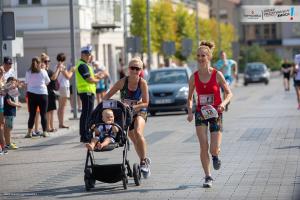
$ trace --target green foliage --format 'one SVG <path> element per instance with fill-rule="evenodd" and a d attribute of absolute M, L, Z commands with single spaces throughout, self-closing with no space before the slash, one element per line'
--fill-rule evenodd
<path fill-rule="evenodd" d="M 182 61 L 187 60 L 187 58 L 181 55 L 182 45 L 182 40 L 185 38 L 193 39 L 195 41 L 193 42 L 195 45 L 196 38 L 195 19 L 194 15 L 188 13 L 188 11 L 184 6 L 183 4 L 180 4 L 177 8 L 174 16 L 176 24 L 175 25 L 176 29 L 175 33 L 176 33 L 175 41 L 176 45 L 176 51 L 175 56 L 178 60 Z"/>
<path fill-rule="evenodd" d="M 240 66 L 240 70 L 243 71 L 245 67 L 246 63 L 251 62 L 262 62 L 266 64 L 272 71 L 280 69 L 281 59 L 279 56 L 273 53 L 268 52 L 264 49 L 257 45 L 253 45 L 251 46 L 242 46 L 241 51 L 241 59 L 239 62 Z"/>
<path fill-rule="evenodd" d="M 147 40 L 146 13 L 146 7 L 147 9 L 146 1 L 136 0 L 132 0 L 132 3 L 130 7 L 131 18 L 130 31 L 133 36 L 137 36 L 141 37 L 143 46 L 142 48 L 142 52 L 146 52 L 147 46 Z"/>
<path fill-rule="evenodd" d="M 162 45 L 163 41 L 175 41 L 175 36 L 174 32 L 175 29 L 174 12 L 171 1 L 169 0 L 165 0 L 163 1 L 158 1 L 153 4 L 151 14 L 151 36 L 152 47 L 153 51 L 161 53 Z"/>

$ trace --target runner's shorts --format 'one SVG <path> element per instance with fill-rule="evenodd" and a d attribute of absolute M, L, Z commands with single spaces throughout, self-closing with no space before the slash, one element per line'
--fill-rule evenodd
<path fill-rule="evenodd" d="M 202 117 L 201 112 L 196 111 L 195 114 L 195 126 L 209 126 L 210 133 L 211 132 L 215 132 L 222 131 L 223 126 L 222 121 L 222 113 L 219 113 L 219 117 L 217 118 L 213 118 L 206 120 Z"/>

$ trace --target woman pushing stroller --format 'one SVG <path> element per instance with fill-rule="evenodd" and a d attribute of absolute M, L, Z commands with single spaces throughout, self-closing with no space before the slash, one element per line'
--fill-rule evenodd
<path fill-rule="evenodd" d="M 149 101 L 148 91 L 148 87 L 147 83 L 144 79 L 139 76 L 143 67 L 143 62 L 139 57 L 135 57 L 130 60 L 129 65 L 129 69 L 128 76 L 124 77 L 114 84 L 110 91 L 104 96 L 103 100 L 106 100 L 110 98 L 119 90 L 121 94 L 121 101 L 129 106 L 132 106 L 135 114 L 134 115 L 132 123 L 129 127 L 129 137 L 133 143 L 136 151 L 140 159 L 140 168 L 144 178 L 150 177 L 150 159 L 146 157 L 146 149 L 147 151 L 146 142 L 144 136 L 144 129 L 147 118 L 147 109 Z"/>

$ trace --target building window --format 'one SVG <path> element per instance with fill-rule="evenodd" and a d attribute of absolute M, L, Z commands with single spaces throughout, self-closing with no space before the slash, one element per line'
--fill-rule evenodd
<path fill-rule="evenodd" d="M 259 25 L 255 25 L 255 34 L 257 39 L 260 39 L 261 37 L 261 26 Z"/>
<path fill-rule="evenodd" d="M 41 4 L 41 0 L 32 0 L 32 4 Z"/>
<path fill-rule="evenodd" d="M 19 0 L 19 5 L 24 5 L 28 4 L 27 0 Z"/>

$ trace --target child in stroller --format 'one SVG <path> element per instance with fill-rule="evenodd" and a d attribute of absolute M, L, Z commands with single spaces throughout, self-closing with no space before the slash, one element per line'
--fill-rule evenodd
<path fill-rule="evenodd" d="M 90 143 L 87 143 L 86 146 L 90 151 L 94 150 L 95 148 L 99 150 L 100 150 L 108 145 L 112 143 L 112 144 L 116 142 L 115 141 L 118 131 L 119 133 L 119 128 L 116 126 L 110 124 L 114 123 L 114 114 L 112 110 L 110 109 L 104 109 L 102 113 L 102 121 L 106 124 L 101 124 L 97 127 L 92 127 L 92 128 L 95 132 L 95 136 L 98 136 L 93 138 L 92 138 Z"/>

